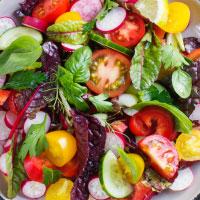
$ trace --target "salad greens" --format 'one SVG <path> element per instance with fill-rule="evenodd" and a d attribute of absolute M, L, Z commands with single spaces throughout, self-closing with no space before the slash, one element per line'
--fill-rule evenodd
<path fill-rule="evenodd" d="M 48 168 L 44 168 L 43 170 L 44 180 L 44 184 L 48 186 L 49 185 L 55 183 L 61 176 L 61 171 Z"/>
<path fill-rule="evenodd" d="M 174 106 L 166 103 L 163 103 L 155 100 L 153 101 L 147 101 L 139 103 L 132 107 L 135 109 L 140 109 L 147 106 L 159 106 L 164 108 L 170 112 L 171 112 L 174 117 L 175 117 L 177 124 L 177 129 L 182 132 L 185 133 L 190 133 L 192 129 L 192 123 L 189 119 L 184 113 Z"/>
<path fill-rule="evenodd" d="M 29 36 L 22 36 L 14 41 L 14 42 L 0 54 L 0 75 L 8 74 L 28 69 L 30 66 L 34 67 L 34 63 L 39 59 L 42 53 L 42 48 L 38 42 L 33 38 Z"/>

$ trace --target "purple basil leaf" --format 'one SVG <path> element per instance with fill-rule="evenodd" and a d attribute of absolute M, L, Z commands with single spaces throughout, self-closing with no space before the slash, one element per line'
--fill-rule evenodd
<path fill-rule="evenodd" d="M 105 128 L 101 126 L 99 121 L 95 118 L 89 115 L 75 113 L 73 117 L 74 123 L 75 135 L 77 140 L 78 152 L 78 158 L 80 161 L 80 171 L 78 176 L 74 183 L 74 185 L 73 189 L 71 193 L 71 200 L 87 200 L 89 195 L 88 188 L 88 183 L 91 178 L 98 173 L 98 168 L 100 160 L 104 152 L 104 149 L 106 137 L 106 133 Z"/>

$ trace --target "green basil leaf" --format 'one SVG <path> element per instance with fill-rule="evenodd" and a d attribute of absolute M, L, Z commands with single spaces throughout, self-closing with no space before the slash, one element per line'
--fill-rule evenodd
<path fill-rule="evenodd" d="M 111 102 L 107 101 L 106 100 L 110 97 L 106 94 L 101 94 L 97 96 L 93 96 L 89 97 L 89 99 L 93 104 L 96 108 L 98 112 L 102 113 L 111 112 L 113 111 L 113 106 Z"/>
<path fill-rule="evenodd" d="M 19 152 L 19 158 L 23 161 L 28 153 L 31 157 L 33 156 L 37 156 L 39 155 L 48 148 L 48 143 L 46 139 L 45 132 L 46 117 L 47 119 L 46 115 L 44 121 L 40 124 L 33 124 L 30 128 L 24 141 Z"/>
<path fill-rule="evenodd" d="M 189 97 L 191 93 L 192 89 L 192 78 L 189 74 L 184 71 L 179 69 L 179 70 L 174 71 L 172 75 L 172 85 L 176 93 L 182 98 L 184 98 L 184 99 Z"/>
<path fill-rule="evenodd" d="M 22 36 L 16 40 L 6 49 L 0 54 L 0 75 L 8 74 L 28 69 L 28 67 L 32 66 L 42 54 L 42 48 L 38 42 L 33 38 L 29 36 Z"/>
<path fill-rule="evenodd" d="M 164 103 L 157 101 L 147 101 L 139 103 L 132 107 L 135 109 L 140 109 L 147 106 L 153 106 L 151 105 L 163 107 L 164 108 L 170 112 L 171 112 L 173 116 L 174 116 L 176 120 L 177 126 L 178 131 L 186 133 L 190 133 L 190 132 L 192 129 L 192 125 L 193 125 L 190 119 L 181 111 L 176 107 L 172 105 L 165 103 Z"/>
<path fill-rule="evenodd" d="M 12 76 L 11 77 L 8 81 L 4 87 L 6 89 L 22 90 L 29 89 L 34 89 L 40 84 L 46 80 L 46 77 L 44 73 L 31 71 L 21 71 L 16 73 Z"/>
<path fill-rule="evenodd" d="M 83 26 L 85 23 L 85 22 L 80 20 L 75 21 L 69 20 L 67 22 L 63 22 L 54 24 L 48 27 L 47 31 L 47 35 L 51 41 L 52 40 L 58 42 L 64 42 L 72 44 L 81 44 L 85 43 L 88 39 L 88 35 L 87 34 L 83 34 L 82 29 L 83 31 Z"/>
<path fill-rule="evenodd" d="M 43 171 L 44 180 L 44 184 L 48 186 L 49 185 L 54 183 L 60 178 L 62 173 L 60 173 L 62 172 L 58 170 L 54 170 L 49 168 L 44 168 Z"/>
<path fill-rule="evenodd" d="M 73 74 L 73 78 L 74 82 L 79 83 L 85 83 L 89 80 L 90 76 L 90 70 L 89 68 L 92 62 L 92 52 L 90 48 L 86 46 L 76 50 L 69 58 L 65 63 L 65 68 Z"/>

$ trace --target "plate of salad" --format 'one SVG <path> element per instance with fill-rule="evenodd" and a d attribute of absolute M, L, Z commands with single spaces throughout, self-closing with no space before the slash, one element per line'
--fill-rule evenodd
<path fill-rule="evenodd" d="M 51 0 L 18 0 L 12 1 L 0 0 L 0 188 L 2 198 L 20 200 L 32 199 L 59 200 L 170 200 L 192 200 L 199 194 L 200 174 L 200 29 L 200 3 L 196 0 L 177 0 L 173 1 L 163 0 Z"/>

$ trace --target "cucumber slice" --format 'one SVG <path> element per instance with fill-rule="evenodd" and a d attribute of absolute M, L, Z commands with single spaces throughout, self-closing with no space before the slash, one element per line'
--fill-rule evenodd
<path fill-rule="evenodd" d="M 10 29 L 1 35 L 0 40 L 0 50 L 3 50 L 7 48 L 11 43 L 17 39 L 22 36 L 29 35 L 27 36 L 31 36 L 35 39 L 40 43 L 42 43 L 43 37 L 42 39 L 42 34 L 36 30 L 26 27 L 19 26 L 11 29 Z"/>
<path fill-rule="evenodd" d="M 113 41 L 109 40 L 94 32 L 91 32 L 90 35 L 90 39 L 94 41 L 95 42 L 96 42 L 105 47 L 107 47 L 117 51 L 124 54 L 129 56 L 133 56 L 134 52 L 134 51 L 125 47 L 124 47 L 112 42 Z"/>
<path fill-rule="evenodd" d="M 122 171 L 118 162 L 117 158 L 112 151 L 108 151 L 105 155 L 100 165 L 100 181 L 102 186 L 104 190 L 110 196 L 114 198 L 124 198 L 130 195 L 133 191 L 133 187 L 125 180 L 124 175 Z"/>

